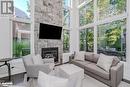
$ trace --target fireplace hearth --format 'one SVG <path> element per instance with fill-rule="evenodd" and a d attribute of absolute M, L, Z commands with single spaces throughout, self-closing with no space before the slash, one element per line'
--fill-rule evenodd
<path fill-rule="evenodd" d="M 58 47 L 53 47 L 49 48 L 42 48 L 42 50 L 41 55 L 43 59 L 47 59 L 54 58 L 54 62 L 58 62 Z"/>

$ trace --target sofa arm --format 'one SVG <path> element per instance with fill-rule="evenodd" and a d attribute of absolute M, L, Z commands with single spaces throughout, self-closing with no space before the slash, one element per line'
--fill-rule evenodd
<path fill-rule="evenodd" d="M 111 86 L 113 87 L 117 87 L 122 79 L 123 79 L 123 73 L 124 67 L 123 63 L 119 62 L 121 63 L 119 63 L 115 66 L 112 67 L 110 72 L 112 73 L 110 73 L 111 77 Z"/>
<path fill-rule="evenodd" d="M 43 64 L 45 65 L 30 65 L 26 67 L 27 77 L 38 77 L 39 71 L 42 71 L 46 73 L 49 73 L 51 70 L 49 65 Z"/>

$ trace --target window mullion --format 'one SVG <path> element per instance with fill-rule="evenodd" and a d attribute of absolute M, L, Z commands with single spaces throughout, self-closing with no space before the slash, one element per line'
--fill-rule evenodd
<path fill-rule="evenodd" d="M 97 7 L 97 0 L 94 0 L 94 53 L 97 53 L 97 20 L 98 16 Z"/>
<path fill-rule="evenodd" d="M 107 19 L 97 21 L 97 25 L 108 23 L 115 21 L 125 19 L 123 18 L 127 18 L 127 13 L 125 13 L 120 15 L 119 15 L 108 18 L 105 18 Z"/>
<path fill-rule="evenodd" d="M 93 0 L 87 0 L 85 1 L 79 5 L 78 6 L 79 9 L 92 1 Z"/>
<path fill-rule="evenodd" d="M 94 25 L 94 23 L 89 23 L 89 24 L 79 27 L 79 29 L 83 29 L 93 27 Z"/>

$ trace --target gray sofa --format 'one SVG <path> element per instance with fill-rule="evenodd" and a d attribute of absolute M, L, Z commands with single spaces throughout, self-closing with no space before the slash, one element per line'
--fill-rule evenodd
<path fill-rule="evenodd" d="M 111 68 L 109 73 L 98 67 L 96 64 L 99 58 L 99 54 L 85 54 L 85 60 L 83 61 L 81 60 L 77 60 L 71 57 L 70 56 L 71 60 L 71 64 L 72 63 L 84 69 L 85 73 L 90 76 L 93 77 L 98 80 L 112 87 L 118 87 L 118 86 L 121 81 L 123 77 L 123 70 L 124 66 L 123 68 L 123 63 L 121 63 L 117 57 L 114 57 L 114 60 L 113 60 Z"/>

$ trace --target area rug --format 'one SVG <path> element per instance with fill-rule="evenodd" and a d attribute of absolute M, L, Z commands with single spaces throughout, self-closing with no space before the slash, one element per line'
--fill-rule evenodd
<path fill-rule="evenodd" d="M 84 80 L 83 78 L 82 86 L 80 87 L 110 87 L 97 80 L 87 75 L 86 74 Z M 27 82 L 26 87 L 38 87 L 37 84 L 37 80 L 35 79 L 31 79 Z M 130 84 L 127 83 L 122 81 L 118 87 L 130 87 Z"/>

